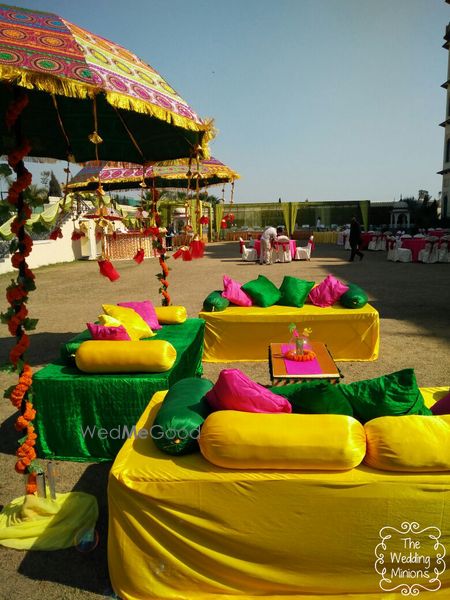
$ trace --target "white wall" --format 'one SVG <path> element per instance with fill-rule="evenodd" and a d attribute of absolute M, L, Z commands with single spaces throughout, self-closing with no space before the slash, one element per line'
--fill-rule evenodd
<path fill-rule="evenodd" d="M 34 241 L 32 251 L 26 260 L 30 268 L 34 269 L 42 266 L 64 262 L 70 262 L 81 258 L 81 247 L 80 240 L 72 241 L 71 237 L 73 230 L 73 223 L 70 217 L 61 227 L 63 237 L 56 240 L 44 240 Z M 0 259 L 0 274 L 16 271 L 11 264 L 10 256 Z"/>

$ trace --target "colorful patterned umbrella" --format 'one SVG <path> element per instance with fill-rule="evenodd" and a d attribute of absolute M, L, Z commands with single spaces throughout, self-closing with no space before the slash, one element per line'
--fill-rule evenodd
<path fill-rule="evenodd" d="M 211 132 L 211 124 L 205 123 L 155 70 L 126 49 L 76 26 L 53 14 L 0 5 L 0 83 L 0 114 L 4 115 L 17 87 L 26 89 L 29 102 L 21 117 L 21 127 L 30 144 L 32 156 L 63 159 L 70 155 L 79 163 L 100 157 L 109 160 L 127 160 L 141 164 L 152 161 L 189 157 L 197 146 L 201 145 L 205 148 Z M 0 154 L 7 154 L 15 145 L 15 137 L 13 133 L 0 136 Z M 103 142 L 98 147 L 92 142 L 92 134 L 101 136 Z"/>
<path fill-rule="evenodd" d="M 157 188 L 185 188 L 196 189 L 197 179 L 201 188 L 213 185 L 230 182 L 239 179 L 240 175 L 215 158 L 200 160 L 197 171 L 196 161 L 192 161 L 190 168 L 191 177 L 188 176 L 189 166 L 189 159 L 183 159 L 154 163 L 145 168 L 145 182 L 150 188 L 153 184 Z M 104 190 L 132 189 L 140 187 L 143 180 L 143 166 L 127 163 L 119 163 L 96 161 L 91 161 L 74 176 L 67 186 L 68 191 L 92 191 L 97 189 L 99 180 Z"/>

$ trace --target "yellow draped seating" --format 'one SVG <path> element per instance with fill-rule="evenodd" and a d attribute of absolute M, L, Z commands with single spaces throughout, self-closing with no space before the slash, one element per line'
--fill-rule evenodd
<path fill-rule="evenodd" d="M 125 441 L 111 469 L 108 490 L 109 514 L 108 559 L 111 580 L 115 593 L 124 600 L 258 600 L 316 600 L 320 598 L 362 600 L 399 600 L 405 597 L 399 591 L 381 592 L 381 577 L 375 570 L 375 550 L 382 539 L 379 533 L 386 527 L 396 527 L 400 532 L 389 548 L 407 558 L 416 551 L 425 555 L 431 549 L 411 551 L 401 547 L 402 523 L 417 523 L 421 528 L 436 527 L 441 531 L 440 541 L 448 550 L 450 546 L 450 471 L 416 473 L 383 471 L 361 464 L 353 469 L 336 471 L 325 470 L 231 469 L 214 466 L 199 453 L 176 457 L 163 454 L 144 434 Z M 165 392 L 157 392 L 135 427 L 137 431 L 149 431 Z M 444 600 L 450 597 L 450 569 L 439 576 L 440 588 L 431 594 L 432 600 Z M 448 392 L 448 388 L 421 389 L 428 407 Z M 416 563 L 399 562 L 396 568 L 411 572 L 427 568 L 424 563 Z M 402 579 L 411 585 L 418 580 L 406 576 Z"/>
<path fill-rule="evenodd" d="M 337 304 L 328 308 L 323 308 L 312 305 L 305 305 L 301 308 L 279 306 L 275 305 L 267 308 L 255 307 L 231 307 L 219 312 L 200 312 L 199 317 L 206 321 L 203 361 L 210 362 L 263 361 L 268 359 L 268 345 L 273 342 L 289 342 L 289 323 L 294 322 L 302 328 L 307 327 L 312 328 L 311 340 L 324 342 L 336 361 L 372 361 L 378 359 L 379 345 L 379 312 L 369 304 L 359 309 L 347 309 Z"/>

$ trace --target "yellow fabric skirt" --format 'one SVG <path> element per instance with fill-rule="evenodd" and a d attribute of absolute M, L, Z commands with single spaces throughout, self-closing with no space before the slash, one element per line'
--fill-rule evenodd
<path fill-rule="evenodd" d="M 440 542 L 450 551 L 450 473 L 397 474 L 375 470 L 363 465 L 348 471 L 293 471 L 224 469 L 210 464 L 199 453 L 174 458 L 158 451 L 152 441 L 141 436 L 126 441 L 111 469 L 108 490 L 109 514 L 108 558 L 110 575 L 114 590 L 123 600 L 241 600 L 262 597 L 272 600 L 314 600 L 319 598 L 365 600 L 400 600 L 400 590 L 382 592 L 382 577 L 375 569 L 375 550 L 382 540 L 380 533 L 384 527 L 401 528 L 402 523 L 418 523 L 420 528 L 437 527 L 441 532 Z M 137 424 L 137 431 L 149 430 L 165 392 L 158 392 Z M 439 577 L 440 589 L 432 593 L 430 600 L 443 600 L 450 597 L 450 574 L 448 570 Z M 449 389 L 435 388 L 425 391 L 426 403 L 431 405 Z M 396 541 L 389 541 L 388 550 L 408 554 L 402 547 L 404 535 L 397 535 Z M 399 563 L 402 572 L 426 568 L 423 564 Z M 402 573 L 403 580 L 410 586 L 419 581 Z"/>
<path fill-rule="evenodd" d="M 294 322 L 301 328 L 308 327 L 312 329 L 311 340 L 324 342 L 336 361 L 372 361 L 378 359 L 379 345 L 379 313 L 369 304 L 360 309 L 347 309 L 337 304 L 326 309 L 312 305 L 306 305 L 301 308 L 279 306 L 275 305 L 267 308 L 255 307 L 231 307 L 219 312 L 201 312 L 198 316 L 206 321 L 203 361 L 208 362 L 268 361 L 268 347 L 271 342 L 289 342 L 289 323 Z"/>

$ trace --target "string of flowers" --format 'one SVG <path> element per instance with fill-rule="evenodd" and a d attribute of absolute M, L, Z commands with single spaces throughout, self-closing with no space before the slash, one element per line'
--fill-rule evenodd
<path fill-rule="evenodd" d="M 19 382 L 6 390 L 5 395 L 20 413 L 15 423 L 15 429 L 26 434 L 19 441 L 20 445 L 16 452 L 18 458 L 14 469 L 19 473 L 28 475 L 26 493 L 33 494 L 36 490 L 36 473 L 40 468 L 32 463 L 36 457 L 35 446 L 37 436 L 32 425 L 36 413 L 31 400 L 32 370 L 25 360 L 24 355 L 30 344 L 29 338 L 26 332 L 35 329 L 37 319 L 29 319 L 26 304 L 29 292 L 35 289 L 34 276 L 26 261 L 32 250 L 33 240 L 25 231 L 25 224 L 31 216 L 31 209 L 24 200 L 23 191 L 31 184 L 32 178 L 31 173 L 24 167 L 23 158 L 32 150 L 29 142 L 21 136 L 19 117 L 28 104 L 28 96 L 21 92 L 10 104 L 6 112 L 5 120 L 8 130 L 14 127 L 18 146 L 8 154 L 8 163 L 17 175 L 17 179 L 11 186 L 6 200 L 15 210 L 16 214 L 10 229 L 17 236 L 10 244 L 12 266 L 19 270 L 16 281 L 12 280 L 6 291 L 6 298 L 10 306 L 1 316 L 2 322 L 7 324 L 10 334 L 16 337 L 16 343 L 10 352 L 11 370 L 19 372 Z"/>
<path fill-rule="evenodd" d="M 157 203 L 159 198 L 159 194 L 155 187 L 155 182 L 153 179 L 152 196 L 152 226 L 148 230 L 153 236 L 152 246 L 157 252 L 162 273 L 158 273 L 156 276 L 160 283 L 159 293 L 162 295 L 162 306 L 169 306 L 171 301 L 170 295 L 167 290 L 169 286 L 168 277 L 170 270 L 166 262 L 167 261 L 165 244 L 163 242 L 163 237 L 167 230 L 164 228 L 159 227 L 161 220 L 160 216 L 157 210 Z"/>

